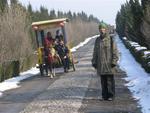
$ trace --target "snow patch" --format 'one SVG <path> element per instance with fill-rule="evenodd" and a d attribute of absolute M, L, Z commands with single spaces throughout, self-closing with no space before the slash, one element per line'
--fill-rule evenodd
<path fill-rule="evenodd" d="M 121 55 L 119 64 L 122 70 L 123 70 L 127 73 L 127 77 L 125 78 L 124 79 L 129 82 L 126 84 L 125 85 L 129 88 L 132 93 L 134 98 L 137 100 L 138 100 L 139 105 L 142 107 L 142 112 L 145 113 L 150 113 L 150 103 L 149 105 L 150 99 L 150 74 L 146 73 L 144 69 L 142 68 L 140 64 L 136 62 L 134 58 L 131 54 L 128 49 L 126 49 L 124 45 L 121 40 L 120 40 L 118 36 L 117 35 L 116 40 L 118 48 L 119 51 Z M 137 43 L 132 43 L 133 45 Z"/>
<path fill-rule="evenodd" d="M 150 51 L 144 51 L 144 55 L 150 55 Z"/>
<path fill-rule="evenodd" d="M 129 43 L 132 45 L 130 46 L 135 45 L 140 45 L 136 42 L 129 41 Z"/>
<path fill-rule="evenodd" d="M 122 38 L 125 40 L 127 40 L 127 38 L 125 37 Z"/>
<path fill-rule="evenodd" d="M 144 47 L 140 46 L 142 47 L 136 47 L 135 49 L 138 51 L 142 50 L 146 50 L 148 48 Z"/>
<path fill-rule="evenodd" d="M 0 96 L 1 98 L 3 94 L 0 90 Z"/>
<path fill-rule="evenodd" d="M 3 81 L 5 82 L 0 83 L 0 98 L 2 96 L 4 91 L 11 89 L 17 88 L 21 86 L 19 86 L 20 81 L 28 78 L 39 74 L 39 69 L 38 69 L 34 67 L 35 68 L 32 68 L 29 70 L 25 72 L 20 73 L 20 76 L 11 78 L 7 80 Z"/>
<path fill-rule="evenodd" d="M 96 35 L 91 37 L 90 37 L 86 39 L 82 42 L 81 42 L 76 46 L 71 49 L 71 52 L 74 52 L 81 47 L 88 43 L 91 39 L 96 38 L 100 35 Z"/>

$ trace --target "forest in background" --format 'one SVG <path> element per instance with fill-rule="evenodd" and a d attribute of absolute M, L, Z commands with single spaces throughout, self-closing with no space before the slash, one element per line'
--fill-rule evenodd
<path fill-rule="evenodd" d="M 35 36 L 33 32 L 31 27 L 31 23 L 35 21 L 39 21 L 52 19 L 61 18 L 66 17 L 64 18 L 69 18 L 70 21 L 66 27 L 69 41 L 71 46 L 72 47 L 76 45 L 80 42 L 84 40 L 86 38 L 93 35 L 98 34 L 98 26 L 99 20 L 95 17 L 93 15 L 89 15 L 89 16 L 85 13 L 83 11 L 79 13 L 75 13 L 70 11 L 66 12 L 58 11 L 56 12 L 54 9 L 49 11 L 46 7 L 42 6 L 41 6 L 39 10 L 34 10 L 32 9 L 32 5 L 30 4 L 26 7 L 21 4 L 18 0 L 10 0 L 10 4 L 8 4 L 7 0 L 0 0 L 0 81 L 10 78 L 13 76 L 17 76 L 19 74 L 20 70 L 23 71 L 28 69 L 32 67 L 30 66 L 35 66 L 35 63 L 37 63 L 36 54 L 35 56 L 34 52 L 36 49 L 36 45 Z"/>
<path fill-rule="evenodd" d="M 127 37 L 128 39 L 139 43 L 140 45 L 148 47 L 150 50 L 150 0 L 140 0 L 142 1 L 136 0 L 129 0 L 129 3 L 128 1 L 124 4 L 122 5 L 120 10 L 117 14 L 116 19 L 116 30 L 118 33 L 120 37 Z"/>

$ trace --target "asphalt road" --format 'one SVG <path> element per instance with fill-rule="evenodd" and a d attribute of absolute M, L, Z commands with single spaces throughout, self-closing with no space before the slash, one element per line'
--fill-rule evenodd
<path fill-rule="evenodd" d="M 48 77 L 41 77 L 40 75 L 33 77 L 21 82 L 20 85 L 21 87 L 16 89 L 10 90 L 4 93 L 4 96 L 0 100 L 0 113 L 141 113 L 140 108 L 137 103 L 137 101 L 132 98 L 131 94 L 128 89 L 124 86 L 125 82 L 122 78 L 126 76 L 125 73 L 118 69 L 118 73 L 115 77 L 116 83 L 116 99 L 113 101 L 99 101 L 99 98 L 101 98 L 101 91 L 100 80 L 95 71 L 91 65 L 91 61 L 94 43 L 95 39 L 92 39 L 88 44 L 82 47 L 75 52 L 74 57 L 80 62 L 76 66 L 76 72 L 71 71 L 68 73 L 59 72 L 55 78 L 51 79 Z"/>

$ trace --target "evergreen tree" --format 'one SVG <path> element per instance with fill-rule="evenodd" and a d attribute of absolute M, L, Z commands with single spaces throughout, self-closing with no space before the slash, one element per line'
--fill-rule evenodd
<path fill-rule="evenodd" d="M 0 11 L 4 11 L 5 7 L 7 4 L 7 0 L 0 0 Z"/>
<path fill-rule="evenodd" d="M 141 24 L 143 15 L 142 10 L 142 8 L 139 2 L 139 0 L 133 0 L 135 1 L 131 0 L 130 0 L 131 6 L 131 10 L 133 15 L 134 21 L 134 29 L 135 29 L 139 28 L 140 24 Z"/>
<path fill-rule="evenodd" d="M 73 13 L 73 17 L 75 20 L 77 16 L 75 12 Z"/>
<path fill-rule="evenodd" d="M 45 20 L 49 19 L 49 16 L 48 9 L 43 6 L 41 6 L 40 9 L 40 20 Z"/>
<path fill-rule="evenodd" d="M 27 7 L 27 12 L 28 10 L 30 20 L 32 21 L 33 19 L 33 14 L 32 5 L 29 3 Z"/>
<path fill-rule="evenodd" d="M 10 3 L 13 4 L 18 4 L 19 3 L 18 0 L 10 0 Z"/>
<path fill-rule="evenodd" d="M 87 21 L 88 21 L 88 17 L 86 13 L 82 11 L 81 14 L 82 20 Z"/>
<path fill-rule="evenodd" d="M 143 12 L 142 7 L 139 1 L 140 0 L 131 0 L 128 2 L 125 3 L 127 4 L 122 5 L 121 8 L 116 17 L 116 29 L 120 37 L 126 36 L 130 39 L 134 41 L 136 41 L 140 43 L 141 45 L 145 45 L 145 39 L 143 35 L 142 34 L 141 30 L 141 26 L 143 19 Z"/>
<path fill-rule="evenodd" d="M 150 4 L 150 0 L 141 0 L 143 10 L 145 11 L 147 7 L 147 5 L 149 5 Z"/>
<path fill-rule="evenodd" d="M 92 21 L 94 17 L 92 16 L 94 15 L 90 15 L 88 20 L 91 21 Z"/>
<path fill-rule="evenodd" d="M 50 17 L 51 19 L 55 19 L 56 17 L 56 15 L 55 10 L 51 10 L 50 13 Z"/>
<path fill-rule="evenodd" d="M 139 43 L 143 45 L 145 41 L 142 35 L 141 30 L 140 31 L 143 16 L 142 6 L 140 5 L 139 0 L 133 0 L 135 1 L 131 0 L 131 9 L 133 16 L 134 21 L 133 28 L 135 29 L 137 40 Z"/>
<path fill-rule="evenodd" d="M 31 14 L 32 14 L 33 10 L 32 9 L 32 5 L 29 3 L 27 7 L 28 12 Z"/>
<path fill-rule="evenodd" d="M 64 17 L 63 16 L 63 12 L 59 11 L 57 13 L 57 17 L 60 18 Z"/>
<path fill-rule="evenodd" d="M 73 19 L 72 12 L 70 10 L 67 14 L 67 16 L 71 21 Z"/>
<path fill-rule="evenodd" d="M 118 12 L 116 18 L 116 30 L 121 38 L 122 37 L 124 36 L 124 31 L 121 17 L 121 12 Z"/>

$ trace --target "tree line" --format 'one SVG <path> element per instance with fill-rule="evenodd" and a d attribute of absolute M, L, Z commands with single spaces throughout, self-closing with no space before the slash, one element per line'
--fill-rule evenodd
<path fill-rule="evenodd" d="M 126 36 L 129 39 L 136 42 L 140 43 L 140 44 L 149 48 L 150 48 L 150 31 L 149 33 L 150 27 L 150 0 L 140 0 L 142 1 L 136 0 L 128 0 L 130 1 L 126 1 L 126 3 L 122 5 L 120 10 L 117 14 L 116 19 L 116 30 L 121 38 L 122 37 Z"/>
<path fill-rule="evenodd" d="M 49 19 L 64 18 L 62 17 L 69 18 L 71 20 L 73 20 L 79 18 L 84 21 L 88 22 L 93 21 L 98 23 L 99 21 L 100 20 L 92 15 L 89 15 L 89 16 L 84 12 L 82 11 L 78 13 L 72 12 L 70 11 L 66 12 L 60 11 L 56 11 L 53 9 L 49 11 L 46 7 L 42 6 L 40 6 L 39 10 L 34 11 L 31 4 L 29 2 L 29 6 L 28 4 L 27 9 L 30 14 L 31 20 L 33 21 L 37 21 L 41 20 L 40 21 L 48 19 Z"/>

